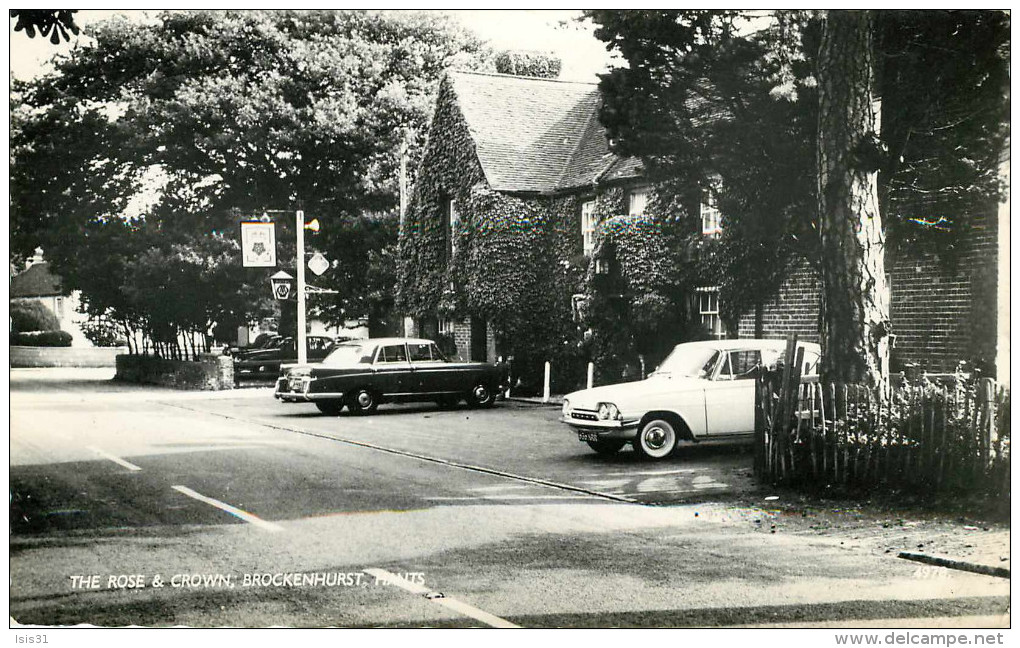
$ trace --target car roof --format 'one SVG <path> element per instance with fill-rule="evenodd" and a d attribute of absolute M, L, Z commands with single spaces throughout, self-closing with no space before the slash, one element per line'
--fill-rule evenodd
<path fill-rule="evenodd" d="M 682 343 L 675 346 L 694 347 L 720 349 L 754 348 L 776 350 L 784 350 L 788 341 L 784 339 L 761 339 L 743 338 L 741 339 L 730 339 L 710 340 Z M 797 345 L 820 353 L 820 347 L 817 343 L 797 341 Z"/>
<path fill-rule="evenodd" d="M 417 338 L 391 337 L 384 337 L 380 338 L 354 339 L 343 341 L 339 344 L 372 344 L 385 345 L 408 344 L 430 344 L 435 342 L 432 340 Z"/>

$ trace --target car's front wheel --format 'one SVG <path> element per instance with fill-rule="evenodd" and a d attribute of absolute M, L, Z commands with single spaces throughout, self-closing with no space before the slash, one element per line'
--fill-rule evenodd
<path fill-rule="evenodd" d="M 486 383 L 477 383 L 472 389 L 468 397 L 469 403 L 475 407 L 488 407 L 493 405 L 495 401 L 495 394 Z"/>
<path fill-rule="evenodd" d="M 590 441 L 586 442 L 592 450 L 601 455 L 609 456 L 617 453 L 627 442 L 623 440 L 603 439 L 602 440 Z"/>
<path fill-rule="evenodd" d="M 323 414 L 332 416 L 336 416 L 340 414 L 344 406 L 343 402 L 335 401 L 316 401 L 315 404 L 318 410 Z"/>
<path fill-rule="evenodd" d="M 662 419 L 652 419 L 645 423 L 640 429 L 638 436 L 633 442 L 634 449 L 641 456 L 652 459 L 664 459 L 677 449 L 678 438 L 675 428 L 670 422 Z"/>
<path fill-rule="evenodd" d="M 378 405 L 377 397 L 370 389 L 360 389 L 353 393 L 347 404 L 350 411 L 355 414 L 369 414 L 375 411 Z"/>

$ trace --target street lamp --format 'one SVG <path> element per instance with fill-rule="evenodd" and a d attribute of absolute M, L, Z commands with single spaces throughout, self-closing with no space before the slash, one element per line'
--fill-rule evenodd
<path fill-rule="evenodd" d="M 296 288 L 297 310 L 297 338 L 296 343 L 298 364 L 305 364 L 307 360 L 307 344 L 305 303 L 306 301 L 304 229 L 309 229 L 315 232 L 319 232 L 319 223 L 317 219 L 305 224 L 304 211 L 299 209 L 295 213 L 296 218 L 297 270 Z M 282 286 L 285 279 L 288 283 L 291 278 L 289 274 L 282 271 L 271 277 L 274 293 L 280 300 L 287 297 L 279 297 L 278 286 Z M 263 218 L 268 216 L 268 210 Z"/>

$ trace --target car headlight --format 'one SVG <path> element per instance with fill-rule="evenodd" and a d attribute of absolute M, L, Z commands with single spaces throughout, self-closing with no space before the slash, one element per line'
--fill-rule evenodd
<path fill-rule="evenodd" d="M 564 416 L 568 415 L 570 408 L 569 400 L 568 399 L 564 399 L 562 406 L 562 413 Z"/>
<path fill-rule="evenodd" d="M 615 420 L 619 418 L 619 411 L 616 405 L 612 403 L 599 403 L 598 408 L 598 418 L 601 420 Z"/>

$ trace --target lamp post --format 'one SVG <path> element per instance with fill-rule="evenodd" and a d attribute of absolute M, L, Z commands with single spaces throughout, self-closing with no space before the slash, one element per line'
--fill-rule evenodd
<path fill-rule="evenodd" d="M 297 358 L 298 364 L 305 364 L 307 360 L 306 338 L 305 287 L 305 266 L 304 233 L 305 228 L 304 211 L 299 209 L 296 213 L 297 253 L 297 337 Z"/>
<path fill-rule="evenodd" d="M 310 229 L 315 232 L 319 232 L 319 224 L 317 219 L 306 225 L 305 220 L 304 210 L 299 209 L 295 211 L 296 223 L 296 271 L 297 331 L 296 341 L 297 359 L 299 364 L 307 363 L 306 304 L 305 259 L 304 229 Z M 263 215 L 263 221 L 269 222 L 269 213 L 285 213 L 290 210 L 267 210 Z M 280 275 L 285 273 L 280 272 L 273 276 L 274 294 L 276 293 L 276 285 L 283 279 Z M 290 278 L 288 274 L 285 278 L 288 282 Z M 276 295 L 281 299 L 287 298 Z"/>

